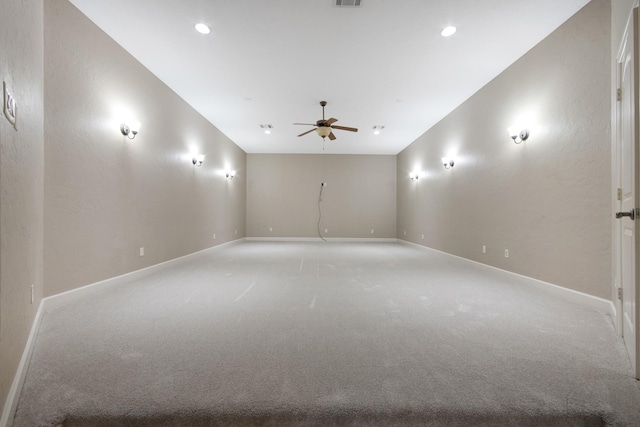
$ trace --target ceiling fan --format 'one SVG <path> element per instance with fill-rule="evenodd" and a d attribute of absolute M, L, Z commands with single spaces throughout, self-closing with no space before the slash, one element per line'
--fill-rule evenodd
<path fill-rule="evenodd" d="M 318 135 L 324 139 L 328 136 L 330 140 L 335 140 L 336 138 L 331 129 L 343 130 L 352 132 L 356 132 L 359 130 L 357 128 L 333 125 L 339 119 L 331 118 L 325 121 L 324 108 L 327 104 L 326 100 L 319 103 L 322 107 L 323 112 L 322 119 L 317 121 L 315 124 L 301 123 L 292 123 L 295 125 L 301 125 L 314 126 L 316 127 L 297 136 L 300 137 L 305 135 L 311 132 L 316 131 Z"/>

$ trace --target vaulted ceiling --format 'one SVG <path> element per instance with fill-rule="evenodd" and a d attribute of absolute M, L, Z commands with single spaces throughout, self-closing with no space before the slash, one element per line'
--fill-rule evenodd
<path fill-rule="evenodd" d="M 338 7 L 333 0 L 71 0 L 83 13 L 232 140 L 248 153 L 296 153 L 397 154 L 538 43 L 586 4 L 587 0 L 362 0 L 359 7 Z M 334 124 L 359 128 L 357 133 L 335 130 L 336 141 L 324 140 L 314 132 L 298 137 L 313 126 L 295 126 L 294 122 L 313 123 L 322 118 L 321 100 L 327 100 L 326 116 L 340 119 Z M 196 23 L 205 23 L 212 30 L 205 36 L 194 29 Z M 455 26 L 458 31 L 446 39 L 440 33 L 446 26 Z M 260 125 L 272 125 L 271 134 L 266 134 Z M 384 126 L 380 134 L 374 135 L 373 126 Z"/>

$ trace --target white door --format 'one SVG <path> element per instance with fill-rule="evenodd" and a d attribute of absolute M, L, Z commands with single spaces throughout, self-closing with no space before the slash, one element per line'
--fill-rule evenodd
<path fill-rule="evenodd" d="M 638 280 L 636 266 L 637 255 L 640 255 L 638 248 L 638 225 L 640 221 L 636 209 L 638 184 L 638 134 L 637 127 L 639 123 L 637 116 L 638 112 L 637 46 L 636 41 L 638 13 L 637 7 L 633 12 L 626 29 L 618 58 L 619 72 L 619 99 L 617 111 L 619 127 L 618 140 L 620 155 L 618 165 L 620 175 L 619 210 L 616 216 L 620 222 L 619 230 L 620 256 L 621 301 L 622 333 L 636 377 L 640 377 L 640 368 L 637 331 L 638 321 L 637 288 Z"/>

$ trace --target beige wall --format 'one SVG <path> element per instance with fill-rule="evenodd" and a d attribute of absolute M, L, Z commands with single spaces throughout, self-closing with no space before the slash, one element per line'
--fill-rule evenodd
<path fill-rule="evenodd" d="M 152 265 L 245 236 L 245 153 L 195 111 L 76 9 L 67 0 L 50 0 L 45 2 L 45 248 L 44 255 L 45 295 L 51 295 Z M 139 134 L 133 142 L 120 133 L 119 127 L 129 114 L 143 123 Z M 204 166 L 197 168 L 191 163 L 191 151 L 206 154 Z M 237 170 L 236 178 L 229 182 L 223 175 L 227 167 Z M 139 247 L 144 247 L 145 257 L 139 257 Z"/>
<path fill-rule="evenodd" d="M 611 298 L 610 105 L 610 1 L 594 0 L 562 26 L 401 153 L 398 157 L 398 236 L 413 242 L 504 269 L 604 298 Z M 531 138 L 520 145 L 513 144 L 506 132 L 508 127 L 519 122 L 526 124 L 531 130 Z M 445 171 L 439 159 L 452 151 L 457 152 L 455 168 Z M 427 175 L 412 183 L 407 175 L 413 170 L 419 170 Z M 510 258 L 504 258 L 504 249 L 510 249 Z M 482 245 L 487 245 L 487 254 L 482 254 Z"/>
<path fill-rule="evenodd" d="M 42 1 L 2 0 L 0 18 L 0 79 L 9 83 L 17 103 L 18 118 L 16 131 L 0 111 L 0 357 L 0 411 L 6 399 L 26 343 L 33 320 L 42 295 L 43 163 L 43 14 Z M 35 292 L 35 302 L 31 304 L 31 287 L 33 283 Z"/>
<path fill-rule="evenodd" d="M 248 154 L 247 162 L 247 237 L 318 237 L 318 200 L 321 182 L 328 183 L 323 192 L 321 231 L 324 237 L 335 238 L 396 238 L 396 156 L 356 155 L 306 155 L 284 154 Z M 325 235 L 324 228 L 330 230 Z"/>

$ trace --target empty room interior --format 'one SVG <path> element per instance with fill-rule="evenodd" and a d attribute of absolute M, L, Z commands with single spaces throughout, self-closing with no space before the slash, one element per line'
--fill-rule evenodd
<path fill-rule="evenodd" d="M 0 426 L 418 425 L 439 426 L 640 426 L 640 336 L 638 332 L 638 175 L 638 0 L 432 0 L 240 0 L 236 1 L 0 0 L 0 72 L 3 94 L 0 139 Z"/>

